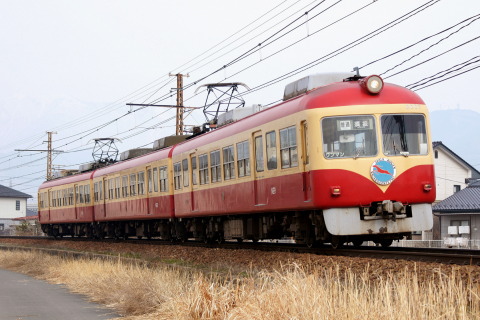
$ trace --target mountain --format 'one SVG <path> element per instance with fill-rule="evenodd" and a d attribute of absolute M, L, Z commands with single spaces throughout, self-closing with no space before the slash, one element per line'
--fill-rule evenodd
<path fill-rule="evenodd" d="M 433 141 L 440 141 L 458 155 L 475 168 L 480 171 L 480 146 L 479 142 L 480 136 L 480 113 L 470 110 L 465 110 L 457 109 L 455 110 L 447 110 L 431 111 L 430 116 Z"/>

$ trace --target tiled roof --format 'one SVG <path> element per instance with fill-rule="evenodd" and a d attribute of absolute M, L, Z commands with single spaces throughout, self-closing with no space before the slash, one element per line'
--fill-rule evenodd
<path fill-rule="evenodd" d="M 32 196 L 27 194 L 13 189 L 2 185 L 0 185 L 0 198 L 32 198 Z"/>
<path fill-rule="evenodd" d="M 451 196 L 433 206 L 433 211 L 440 213 L 471 213 L 475 212 L 480 213 L 480 180 L 475 181 L 462 190 L 457 192 Z"/>

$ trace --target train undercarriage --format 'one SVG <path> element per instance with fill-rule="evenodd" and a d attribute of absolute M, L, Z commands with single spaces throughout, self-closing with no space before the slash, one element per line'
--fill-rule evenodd
<path fill-rule="evenodd" d="M 221 243 L 227 240 L 236 240 L 240 242 L 247 240 L 255 242 L 262 240 L 288 239 L 310 247 L 326 243 L 330 243 L 332 247 L 337 248 L 347 243 L 351 243 L 355 246 L 359 246 L 365 241 L 372 241 L 387 248 L 394 241 L 410 236 L 410 232 L 356 235 L 333 235 L 328 232 L 322 210 L 279 213 L 192 218 L 185 218 L 154 220 L 116 221 L 85 223 L 51 224 L 42 224 L 42 231 L 48 235 L 59 239 L 64 236 L 81 237 L 86 237 L 94 239 L 111 238 L 120 239 L 135 238 L 157 238 L 169 241 L 176 241 L 183 242 L 189 240 L 201 241 L 207 243 Z"/>

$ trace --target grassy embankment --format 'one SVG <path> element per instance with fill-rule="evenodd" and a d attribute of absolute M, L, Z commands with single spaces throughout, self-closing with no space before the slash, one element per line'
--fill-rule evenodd
<path fill-rule="evenodd" d="M 239 275 L 211 275 L 168 267 L 150 268 L 139 264 L 94 260 L 72 260 L 26 252 L 2 252 L 0 254 L 0 267 L 18 271 L 57 283 L 66 284 L 70 290 L 87 295 L 92 300 L 106 305 L 127 316 L 125 319 L 254 319 L 262 320 L 279 319 L 471 319 L 480 319 L 480 285 L 471 281 L 462 281 L 454 271 L 446 272 L 440 270 L 429 279 L 419 279 L 415 271 L 403 270 L 385 277 L 374 278 L 367 264 L 363 274 L 341 273 L 337 267 L 333 266 L 320 270 L 309 270 L 297 265 L 290 265 L 277 272 L 246 272 Z"/>

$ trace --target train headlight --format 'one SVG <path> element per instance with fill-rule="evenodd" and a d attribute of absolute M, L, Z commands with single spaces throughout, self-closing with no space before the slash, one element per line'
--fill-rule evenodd
<path fill-rule="evenodd" d="M 367 77 L 360 80 L 360 85 L 365 89 L 371 94 L 379 94 L 383 88 L 384 85 L 381 77 L 376 75 L 372 75 Z"/>

